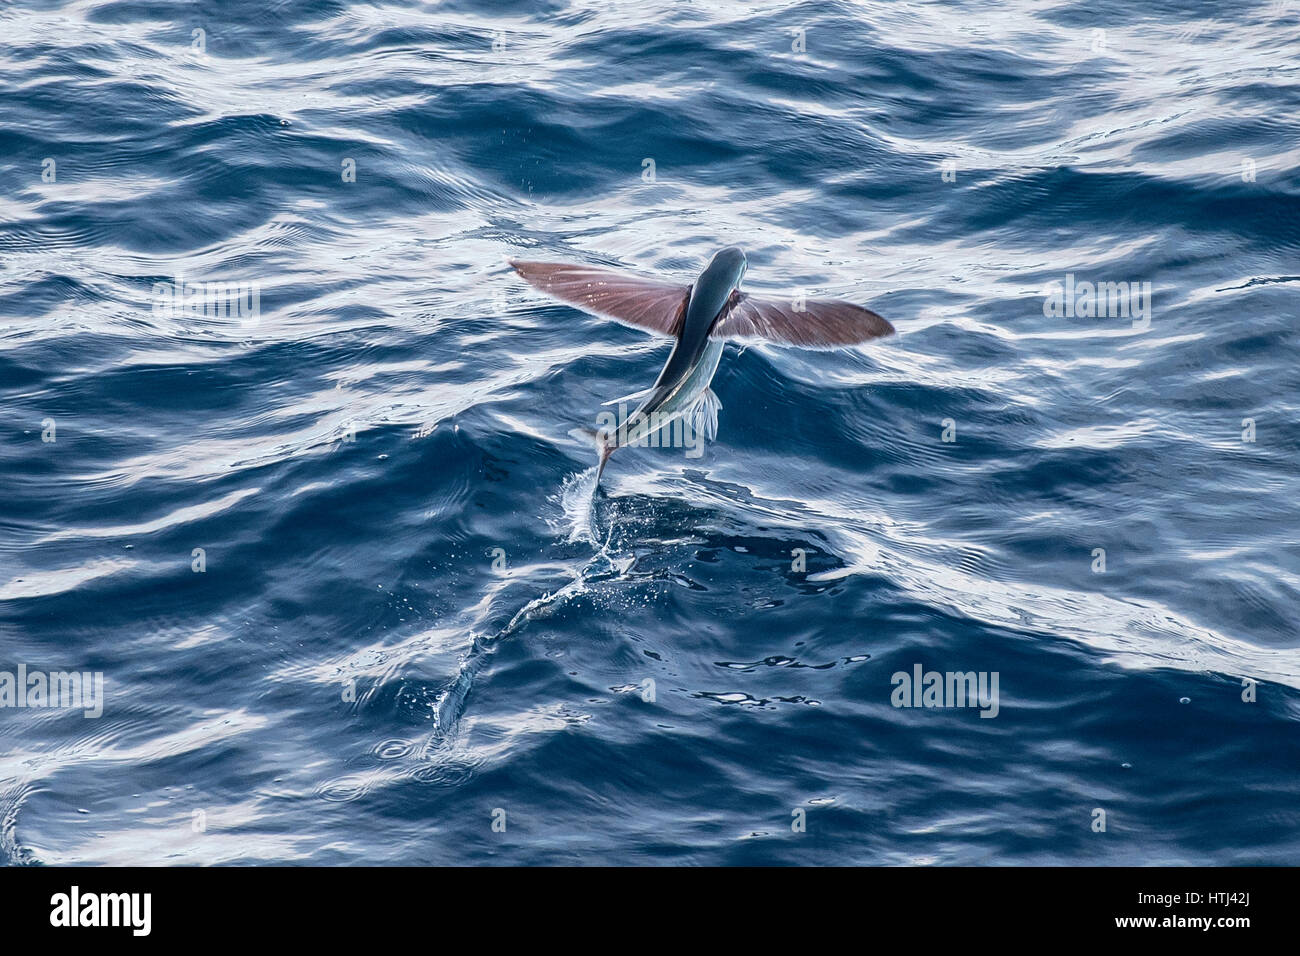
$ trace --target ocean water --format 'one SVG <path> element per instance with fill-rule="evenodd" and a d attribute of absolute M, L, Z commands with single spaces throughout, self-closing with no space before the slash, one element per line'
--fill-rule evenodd
<path fill-rule="evenodd" d="M 1280 864 L 1300 862 L 1300 494 L 1298 4 L 1122 2 L 451 2 L 15 0 L 0 18 L 0 672 L 102 674 L 102 708 L 0 707 L 0 859 L 16 864 Z M 567 432 L 594 421 L 602 402 L 650 385 L 667 355 L 665 342 L 544 298 L 511 273 L 507 257 L 579 261 L 689 280 L 727 244 L 745 247 L 753 293 L 844 297 L 889 317 L 898 336 L 836 353 L 728 344 L 713 386 L 722 403 L 719 436 L 694 458 L 679 448 L 630 449 L 615 455 L 592 501 L 593 453 Z M 894 706 L 915 671 L 983 675 L 989 706 Z M 177 283 L 234 283 L 242 311 L 222 316 L 166 307 Z"/>

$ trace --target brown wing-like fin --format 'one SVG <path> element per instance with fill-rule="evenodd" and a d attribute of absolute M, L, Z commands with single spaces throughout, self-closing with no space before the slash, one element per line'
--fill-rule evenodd
<path fill-rule="evenodd" d="M 512 259 L 510 264 L 522 278 L 538 289 L 556 298 L 588 311 L 652 332 L 668 336 L 677 336 L 689 300 L 690 286 L 631 275 L 613 270 L 577 264 L 517 261 Z"/>
<path fill-rule="evenodd" d="M 736 291 L 723 314 L 710 332 L 712 338 L 760 340 L 810 349 L 829 349 L 856 344 L 895 333 L 895 329 L 888 321 L 872 311 L 845 301 L 808 299 L 800 303 L 802 310 L 796 310 L 796 301 L 785 302 L 761 299 Z"/>

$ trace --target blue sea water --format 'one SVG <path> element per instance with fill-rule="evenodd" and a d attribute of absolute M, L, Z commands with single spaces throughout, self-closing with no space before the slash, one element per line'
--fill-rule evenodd
<path fill-rule="evenodd" d="M 1296 292 L 1300 279 L 1299 4 L 1121 2 L 451 2 L 17 0 L 0 11 L 0 671 L 103 673 L 103 716 L 49 706 L 0 708 L 0 857 L 9 863 L 184 864 L 1280 864 L 1300 862 L 1300 495 Z M 754 294 L 834 296 L 869 306 L 895 323 L 897 337 L 836 353 L 729 344 L 719 369 L 720 435 L 696 458 L 670 448 L 620 451 L 589 506 L 594 457 L 568 430 L 593 423 L 604 401 L 650 385 L 666 356 L 664 341 L 544 298 L 511 273 L 507 257 L 578 261 L 691 280 L 716 249 L 743 245 Z M 997 716 L 975 707 L 896 707 L 894 675 L 916 669 L 997 675 Z M 159 307 L 176 281 L 249 283 L 257 314 L 200 315 Z M 1100 317 L 1051 305 L 1064 283 L 1133 283 Z"/>

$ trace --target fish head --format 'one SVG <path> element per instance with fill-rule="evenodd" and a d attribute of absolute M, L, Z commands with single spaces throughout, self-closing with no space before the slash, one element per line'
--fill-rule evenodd
<path fill-rule="evenodd" d="M 714 255 L 692 287 L 686 316 L 681 336 L 696 345 L 701 345 L 708 330 L 726 306 L 746 271 L 747 261 L 744 252 L 738 247 L 723 248 Z"/>
<path fill-rule="evenodd" d="M 701 276 L 700 281 L 716 287 L 725 287 L 729 293 L 738 287 L 747 269 L 747 259 L 742 249 L 736 246 L 731 246 L 723 249 L 715 254 Z"/>

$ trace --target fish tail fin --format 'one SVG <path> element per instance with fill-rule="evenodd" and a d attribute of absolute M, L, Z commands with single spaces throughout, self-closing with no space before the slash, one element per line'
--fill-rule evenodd
<path fill-rule="evenodd" d="M 591 428 L 582 427 L 571 430 L 569 434 L 576 438 L 588 441 L 594 446 L 599 456 L 596 476 L 592 491 L 594 496 L 604 470 L 610 456 L 617 446 L 606 432 L 596 430 Z"/>

